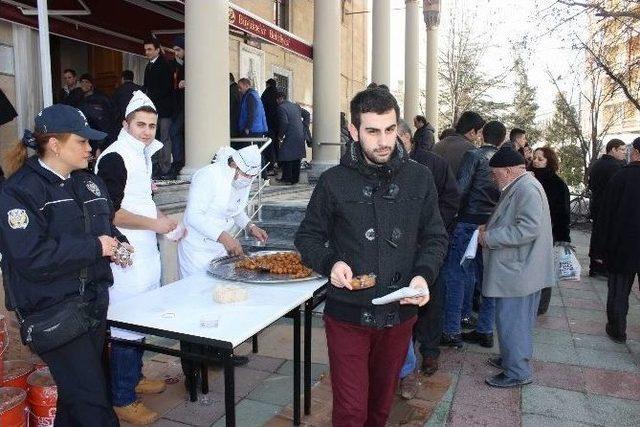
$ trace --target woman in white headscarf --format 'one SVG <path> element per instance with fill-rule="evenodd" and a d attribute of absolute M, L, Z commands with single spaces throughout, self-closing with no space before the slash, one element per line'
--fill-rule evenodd
<path fill-rule="evenodd" d="M 243 251 L 240 242 L 232 236 L 231 231 L 234 227 L 245 230 L 262 242 L 267 240 L 267 233 L 251 222 L 245 212 L 251 184 L 261 169 L 261 156 L 257 146 L 249 146 L 237 151 L 229 147 L 224 147 L 217 153 L 215 162 L 200 169 L 193 175 L 183 221 L 187 230 L 186 237 L 181 240 L 178 246 L 178 256 L 181 278 L 207 271 L 210 260 L 228 255 L 242 255 Z"/>

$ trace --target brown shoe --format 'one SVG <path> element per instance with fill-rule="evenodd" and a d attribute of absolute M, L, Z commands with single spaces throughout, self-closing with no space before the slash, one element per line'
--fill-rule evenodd
<path fill-rule="evenodd" d="M 162 380 L 154 380 L 143 377 L 135 387 L 135 392 L 138 394 L 158 394 L 162 392 L 166 389 L 166 383 Z"/>
<path fill-rule="evenodd" d="M 412 373 L 401 379 L 400 386 L 401 396 L 405 399 L 409 400 L 414 398 L 416 396 L 419 384 L 420 384 L 417 373 Z"/>
<path fill-rule="evenodd" d="M 159 415 L 155 412 L 149 409 L 140 402 L 137 401 L 129 405 L 122 407 L 114 407 L 114 411 L 120 420 L 126 422 L 136 425 L 147 425 L 159 420 Z"/>
<path fill-rule="evenodd" d="M 428 376 L 430 376 L 434 374 L 438 369 L 439 368 L 438 363 L 438 358 L 436 357 L 424 357 L 422 361 L 421 368 L 422 373 Z"/>

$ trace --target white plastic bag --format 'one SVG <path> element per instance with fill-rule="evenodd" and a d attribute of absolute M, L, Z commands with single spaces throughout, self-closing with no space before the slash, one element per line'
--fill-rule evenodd
<path fill-rule="evenodd" d="M 575 250 L 569 244 L 563 244 L 554 246 L 554 255 L 556 271 L 556 276 L 558 281 L 564 280 L 567 281 L 580 281 L 581 267 L 576 255 Z"/>

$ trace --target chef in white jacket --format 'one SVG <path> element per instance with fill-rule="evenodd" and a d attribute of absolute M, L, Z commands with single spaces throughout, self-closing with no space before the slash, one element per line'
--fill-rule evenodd
<path fill-rule="evenodd" d="M 243 251 L 240 242 L 231 235 L 233 228 L 244 229 L 261 242 L 265 242 L 268 237 L 266 232 L 251 222 L 245 212 L 251 185 L 261 168 L 261 155 L 257 146 L 253 145 L 237 151 L 229 147 L 222 147 L 217 154 L 215 162 L 198 170 L 192 177 L 186 210 L 183 219 L 187 231 L 185 237 L 178 243 L 178 255 L 181 278 L 198 273 L 205 273 L 212 259 L 230 255 L 242 255 Z"/>

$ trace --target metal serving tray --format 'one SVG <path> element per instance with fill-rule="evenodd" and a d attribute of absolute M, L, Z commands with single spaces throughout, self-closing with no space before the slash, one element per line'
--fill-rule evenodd
<path fill-rule="evenodd" d="M 302 282 L 321 278 L 322 276 L 314 272 L 310 276 L 303 278 L 292 278 L 291 275 L 274 274 L 262 271 L 242 269 L 235 269 L 235 263 L 245 257 L 240 256 L 228 256 L 214 259 L 210 262 L 208 272 L 214 277 L 230 281 L 258 284 L 274 284 Z M 246 256 L 252 257 L 257 256 L 269 255 L 277 253 L 290 253 L 296 251 L 286 250 L 266 250 L 252 252 Z"/>

